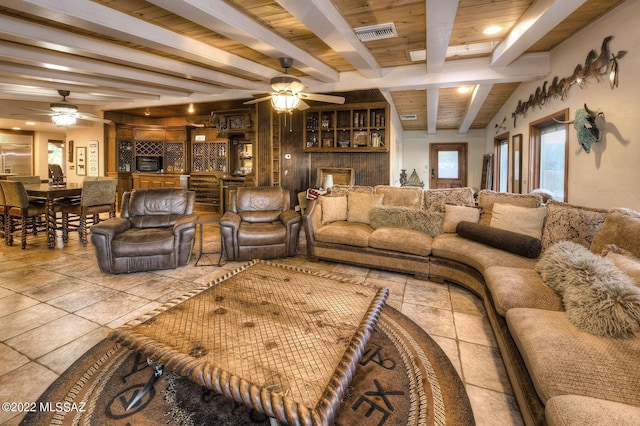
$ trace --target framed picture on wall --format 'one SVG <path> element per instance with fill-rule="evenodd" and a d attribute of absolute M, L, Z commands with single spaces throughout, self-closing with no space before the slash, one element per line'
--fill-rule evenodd
<path fill-rule="evenodd" d="M 87 148 L 85 147 L 77 147 L 76 150 L 76 174 L 80 176 L 86 176 L 86 153 Z"/>
<path fill-rule="evenodd" d="M 97 140 L 89 141 L 88 147 L 87 162 L 87 176 L 99 176 L 99 144 Z"/>
<path fill-rule="evenodd" d="M 512 192 L 517 193 L 522 193 L 522 176 L 521 178 L 522 170 L 522 142 L 523 134 L 517 134 L 512 137 L 512 159 L 511 157 L 512 165 Z"/>

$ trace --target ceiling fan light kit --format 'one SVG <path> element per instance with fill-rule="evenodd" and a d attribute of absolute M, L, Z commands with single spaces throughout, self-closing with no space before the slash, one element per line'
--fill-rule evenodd
<path fill-rule="evenodd" d="M 77 118 L 72 115 L 66 114 L 61 114 L 57 115 L 53 115 L 51 118 L 53 123 L 58 127 L 68 127 L 76 124 L 77 120 L 75 119 Z"/>
<path fill-rule="evenodd" d="M 301 80 L 288 74 L 288 69 L 292 66 L 293 62 L 292 58 L 280 58 L 280 63 L 285 72 L 284 75 L 273 77 L 270 81 L 270 85 L 274 92 L 267 96 L 245 102 L 244 105 L 254 104 L 268 100 L 271 100 L 271 105 L 277 113 L 285 112 L 291 115 L 295 109 L 303 110 L 308 109 L 310 106 L 301 99 L 308 99 L 323 102 L 343 104 L 346 98 L 338 96 L 314 94 L 303 93 L 304 85 Z"/>

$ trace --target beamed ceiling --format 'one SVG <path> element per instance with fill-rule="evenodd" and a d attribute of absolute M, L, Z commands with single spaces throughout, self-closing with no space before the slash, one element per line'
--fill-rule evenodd
<path fill-rule="evenodd" d="M 268 80 L 284 73 L 277 58 L 292 57 L 293 65 L 289 72 L 304 81 L 305 92 L 330 94 L 361 93 L 384 97 L 401 116 L 415 115 L 415 120 L 401 120 L 404 130 L 426 130 L 430 133 L 452 128 L 462 133 L 486 126 L 520 82 L 541 79 L 549 74 L 549 50 L 623 1 L 617 0 L 228 0 L 0 0 L 0 100 L 0 128 L 22 124 L 26 118 L 48 122 L 48 116 L 27 116 L 21 105 L 48 109 L 48 103 L 60 100 L 57 89 L 71 90 L 68 100 L 80 106 L 80 111 L 126 111 L 132 114 L 150 113 L 152 117 L 188 116 L 187 105 L 195 104 L 197 114 L 205 115 L 225 101 L 251 98 L 271 92 Z M 354 35 L 354 28 L 394 22 L 398 37 L 362 42 Z M 471 51 L 478 43 L 489 43 L 490 52 L 447 56 L 448 47 Z M 427 50 L 422 59 L 411 61 L 410 52 Z M 488 36 L 482 31 L 492 25 L 502 29 Z M 469 88 L 468 93 L 458 93 L 461 86 Z"/>

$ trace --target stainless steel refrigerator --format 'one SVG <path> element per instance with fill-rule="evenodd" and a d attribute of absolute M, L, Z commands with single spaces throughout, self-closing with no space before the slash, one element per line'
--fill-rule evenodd
<path fill-rule="evenodd" d="M 31 136 L 19 135 L 9 135 L 5 134 L 0 137 L 0 173 L 9 173 L 17 175 L 33 175 L 32 161 L 33 151 L 33 142 Z"/>

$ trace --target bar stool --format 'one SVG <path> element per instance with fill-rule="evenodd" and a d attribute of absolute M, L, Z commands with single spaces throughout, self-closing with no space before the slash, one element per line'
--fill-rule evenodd
<path fill-rule="evenodd" d="M 18 181 L 0 181 L 0 185 L 4 194 L 5 214 L 5 240 L 7 245 L 11 246 L 13 243 L 13 235 L 16 230 L 14 220 L 18 220 L 20 224 L 22 250 L 26 248 L 26 240 L 28 227 L 32 227 L 33 235 L 37 235 L 38 229 L 38 219 L 46 214 L 46 205 L 42 203 L 31 201 L 28 196 L 23 183 Z"/>

